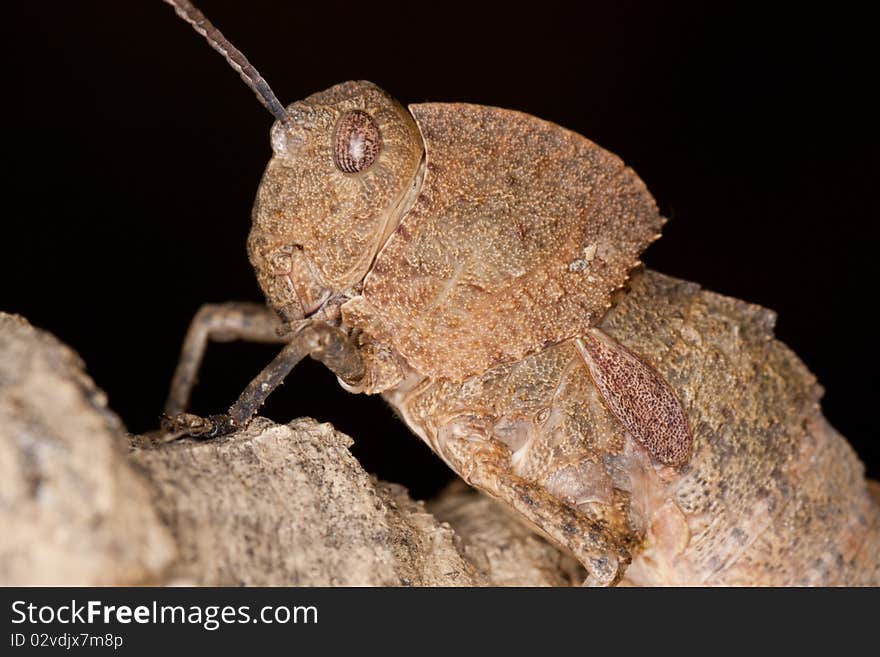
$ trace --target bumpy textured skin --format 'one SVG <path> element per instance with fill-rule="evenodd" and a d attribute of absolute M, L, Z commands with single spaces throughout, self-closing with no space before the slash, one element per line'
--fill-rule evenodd
<path fill-rule="evenodd" d="M 762 308 L 700 290 L 698 286 L 651 272 L 634 276 L 630 290 L 602 321 L 599 327 L 649 361 L 680 394 L 694 433 L 693 455 L 685 467 L 673 468 L 656 463 L 625 431 L 603 404 L 574 341 L 567 341 L 460 383 L 413 376 L 406 386 L 385 395 L 415 431 L 467 480 L 473 464 L 458 456 L 463 437 L 468 445 L 479 444 L 521 481 L 544 490 L 606 531 L 618 551 L 628 551 L 633 563 L 622 571 L 625 583 L 643 585 L 715 585 L 732 584 L 799 585 L 880 584 L 880 513 L 868 494 L 862 466 L 845 440 L 825 423 L 818 404 L 822 390 L 796 355 L 772 336 L 775 314 Z M 556 540 L 579 556 L 580 543 Z"/>
<path fill-rule="evenodd" d="M 623 284 L 643 249 L 658 236 L 663 220 L 642 181 L 615 156 L 577 134 L 540 119 L 514 111 L 473 105 L 433 103 L 409 106 L 426 145 L 426 172 L 418 198 L 379 254 L 364 284 L 364 303 L 346 320 L 365 322 L 364 315 L 382 319 L 393 345 L 412 367 L 429 376 L 461 381 L 501 363 L 517 360 L 554 343 L 584 334 L 607 311 L 613 291 Z"/>
<path fill-rule="evenodd" d="M 820 387 L 794 354 L 772 338 L 773 313 L 650 272 L 639 276 L 610 312 L 606 312 L 646 246 L 657 236 L 663 221 L 642 182 L 619 159 L 576 134 L 530 116 L 502 109 L 455 104 L 416 105 L 412 116 L 372 83 L 342 83 L 287 108 L 291 118 L 272 127 L 273 157 L 259 190 L 248 250 L 270 305 L 289 323 L 309 317 L 337 325 L 357 348 L 367 374 L 347 389 L 383 394 L 407 422 L 465 481 L 499 499 L 538 530 L 570 551 L 585 566 L 590 584 L 880 584 L 878 511 L 868 496 L 860 464 L 844 440 L 825 423 L 819 410 Z M 335 129 L 339 117 L 352 109 L 370 113 L 381 131 L 381 151 L 368 167 L 347 173 L 334 164 Z"/>
<path fill-rule="evenodd" d="M 274 155 L 264 174 L 253 210 L 253 223 L 248 242 L 249 256 L 270 304 L 287 319 L 298 319 L 326 301 L 328 295 L 343 292 L 361 283 L 377 252 L 399 215 L 399 205 L 416 178 L 423 151 L 421 138 L 410 114 L 385 92 L 369 82 L 345 82 L 288 106 L 289 122 L 276 122 L 271 132 Z M 339 118 L 350 110 L 366 111 L 381 129 L 381 150 L 372 165 L 358 173 L 345 173 L 334 164 L 335 130 Z"/>

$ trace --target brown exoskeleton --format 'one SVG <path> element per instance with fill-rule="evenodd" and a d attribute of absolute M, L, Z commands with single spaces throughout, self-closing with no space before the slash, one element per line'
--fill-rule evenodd
<path fill-rule="evenodd" d="M 427 103 L 404 108 L 371 82 L 345 82 L 284 108 L 254 68 L 188 1 L 166 0 L 232 64 L 276 119 L 271 131 L 272 155 L 257 194 L 247 249 L 269 307 L 240 304 L 205 306 L 191 324 L 166 407 L 166 430 L 211 438 L 245 426 L 273 389 L 307 354 L 325 363 L 348 391 L 382 395 L 414 431 L 467 482 L 509 505 L 543 534 L 572 552 L 588 571 L 587 583 L 614 584 L 650 531 L 686 554 L 690 518 L 673 500 L 674 486 L 695 450 L 686 410 L 693 401 L 681 390 L 674 390 L 654 366 L 597 327 L 645 248 L 657 237 L 664 221 L 644 184 L 620 159 L 577 134 L 537 118 L 509 110 L 465 104 Z M 202 417 L 184 413 L 207 340 L 232 337 L 285 344 L 276 359 L 252 381 L 226 415 Z M 712 571 L 700 545 L 693 543 L 687 574 L 681 581 L 706 581 Z M 642 560 L 637 570 L 645 583 L 661 571 Z"/>

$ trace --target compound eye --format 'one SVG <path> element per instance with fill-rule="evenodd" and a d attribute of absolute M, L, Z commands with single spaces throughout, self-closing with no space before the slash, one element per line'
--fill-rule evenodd
<path fill-rule="evenodd" d="M 335 129 L 333 158 L 335 166 L 341 171 L 348 173 L 356 173 L 367 169 L 377 158 L 382 148 L 382 140 L 380 131 L 376 122 L 368 113 L 361 110 L 351 110 L 344 113 L 340 118 Z"/>

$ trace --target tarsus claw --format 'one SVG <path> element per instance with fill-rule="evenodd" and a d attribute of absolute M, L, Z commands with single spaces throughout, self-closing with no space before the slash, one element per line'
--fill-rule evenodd
<path fill-rule="evenodd" d="M 179 413 L 173 416 L 163 415 L 161 421 L 161 428 L 168 434 L 172 434 L 176 438 L 182 436 L 188 436 L 208 439 L 222 436 L 232 433 L 238 428 L 236 422 L 231 416 L 223 414 L 219 415 L 210 415 L 206 417 L 185 413 Z"/>

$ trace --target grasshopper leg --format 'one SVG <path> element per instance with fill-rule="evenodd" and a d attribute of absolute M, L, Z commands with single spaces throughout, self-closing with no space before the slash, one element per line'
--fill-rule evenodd
<path fill-rule="evenodd" d="M 254 303 L 231 302 L 220 304 L 206 304 L 201 307 L 192 320 L 186 335 L 165 406 L 165 415 L 174 416 L 184 412 L 188 404 L 208 341 L 223 342 L 238 340 L 265 343 L 286 343 L 289 338 L 278 333 L 283 324 L 276 313 L 266 306 Z"/>
<path fill-rule="evenodd" d="M 469 484 L 502 501 L 514 509 L 534 528 L 554 542 L 569 550 L 582 563 L 588 574 L 585 585 L 609 586 L 618 582 L 630 560 L 630 553 L 614 539 L 603 525 L 570 507 L 549 493 L 541 486 L 511 472 L 509 450 L 503 445 L 478 433 L 461 431 L 462 427 L 453 424 L 441 429 L 443 453 L 451 465 Z"/>
<path fill-rule="evenodd" d="M 285 338 L 286 344 L 278 355 L 252 380 L 226 414 L 203 417 L 182 412 L 166 413 L 163 419 L 163 428 L 170 434 L 175 433 L 210 438 L 228 434 L 246 425 L 272 392 L 304 357 L 309 356 L 322 362 L 342 380 L 354 386 L 364 375 L 364 363 L 356 347 L 346 334 L 339 329 L 321 321 L 306 321 Z"/>

